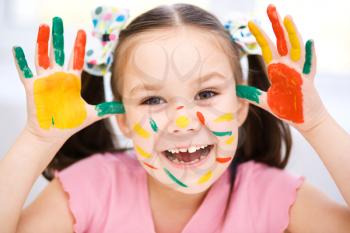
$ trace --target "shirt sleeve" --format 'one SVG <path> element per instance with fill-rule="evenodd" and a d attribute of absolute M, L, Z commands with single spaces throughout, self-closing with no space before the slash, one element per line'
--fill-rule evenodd
<path fill-rule="evenodd" d="M 70 210 L 74 218 L 74 232 L 78 233 L 83 232 L 94 232 L 92 228 L 98 227 L 101 221 L 96 219 L 97 217 L 101 218 L 103 215 L 103 210 L 99 207 L 104 206 L 103 197 L 108 189 L 108 169 L 105 169 L 104 160 L 104 156 L 100 154 L 96 154 L 79 161 L 61 171 L 56 171 L 55 176 L 60 182 L 64 191 L 68 194 L 68 202 Z M 98 187 L 104 187 L 102 189 Z"/>
<path fill-rule="evenodd" d="M 254 215 L 254 223 L 256 232 L 283 233 L 289 224 L 290 212 L 290 208 L 295 202 L 298 190 L 304 181 L 306 177 L 296 175 L 284 170 L 257 163 L 250 186 L 256 191 L 250 193 L 251 197 L 250 198 Z"/>

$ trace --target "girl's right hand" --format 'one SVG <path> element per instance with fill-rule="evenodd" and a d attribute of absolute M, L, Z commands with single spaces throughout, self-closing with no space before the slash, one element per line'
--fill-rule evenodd
<path fill-rule="evenodd" d="M 52 36 L 49 56 L 48 52 L 50 32 L 50 27 L 44 24 L 39 27 L 37 39 L 35 62 L 37 75 L 34 75 L 28 66 L 24 53 L 21 47 L 14 47 L 13 50 L 16 66 L 25 89 L 27 102 L 27 113 L 28 115 L 26 129 L 35 136 L 45 141 L 66 140 L 73 134 L 96 121 L 107 117 L 113 114 L 125 112 L 123 106 L 120 102 L 107 102 L 99 104 L 95 106 L 86 103 L 81 96 L 81 81 L 80 77 L 84 64 L 86 37 L 85 31 L 79 30 L 77 34 L 73 52 L 67 69 L 63 69 L 65 58 L 64 50 L 63 23 L 61 18 L 55 17 L 52 22 Z"/>

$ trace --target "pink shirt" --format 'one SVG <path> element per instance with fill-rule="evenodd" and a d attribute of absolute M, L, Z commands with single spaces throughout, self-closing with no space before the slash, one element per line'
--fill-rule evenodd
<path fill-rule="evenodd" d="M 63 185 L 64 190 L 69 194 L 69 205 L 75 219 L 74 229 L 76 233 L 88 232 L 97 233 L 155 233 L 147 188 L 146 171 L 141 166 L 132 153 L 123 153 L 113 154 L 107 153 L 105 154 L 96 154 L 80 161 L 60 172 L 55 173 Z M 239 165 L 233 192 L 229 193 L 230 184 L 229 177 L 229 170 L 225 171 L 221 177 L 214 183 L 199 208 L 184 228 L 182 233 L 226 233 L 230 232 L 239 233 L 282 233 L 286 228 L 289 221 L 289 208 L 295 201 L 297 189 L 302 183 L 305 177 L 293 175 L 284 170 L 277 169 L 254 161 L 249 161 Z"/>

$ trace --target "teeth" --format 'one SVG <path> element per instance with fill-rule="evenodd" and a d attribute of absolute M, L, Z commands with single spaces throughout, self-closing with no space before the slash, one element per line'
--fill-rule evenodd
<path fill-rule="evenodd" d="M 174 154 L 175 153 L 183 152 L 187 152 L 188 151 L 190 153 L 192 153 L 200 149 L 202 149 L 208 146 L 208 145 L 204 146 L 192 146 L 188 148 L 174 149 L 170 149 L 166 150 Z"/>

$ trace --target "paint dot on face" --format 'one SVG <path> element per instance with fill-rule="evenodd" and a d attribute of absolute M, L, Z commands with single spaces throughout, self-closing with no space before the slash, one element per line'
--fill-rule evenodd
<path fill-rule="evenodd" d="M 183 128 L 187 127 L 189 123 L 189 119 L 187 117 L 183 116 L 179 116 L 176 120 L 176 124 L 178 127 Z"/>
<path fill-rule="evenodd" d="M 86 52 L 88 53 L 85 55 L 90 56 L 93 54 L 93 50 L 91 49 L 90 49 Z"/>
<path fill-rule="evenodd" d="M 178 110 L 181 109 L 185 106 L 179 106 L 175 108 Z"/>
<path fill-rule="evenodd" d="M 102 12 L 103 8 L 102 7 L 98 7 L 97 9 L 96 7 L 95 14 L 98 15 Z"/>
<path fill-rule="evenodd" d="M 197 114 L 197 118 L 198 118 L 202 125 L 205 125 L 205 119 L 202 113 L 200 112 L 195 113 Z"/>

